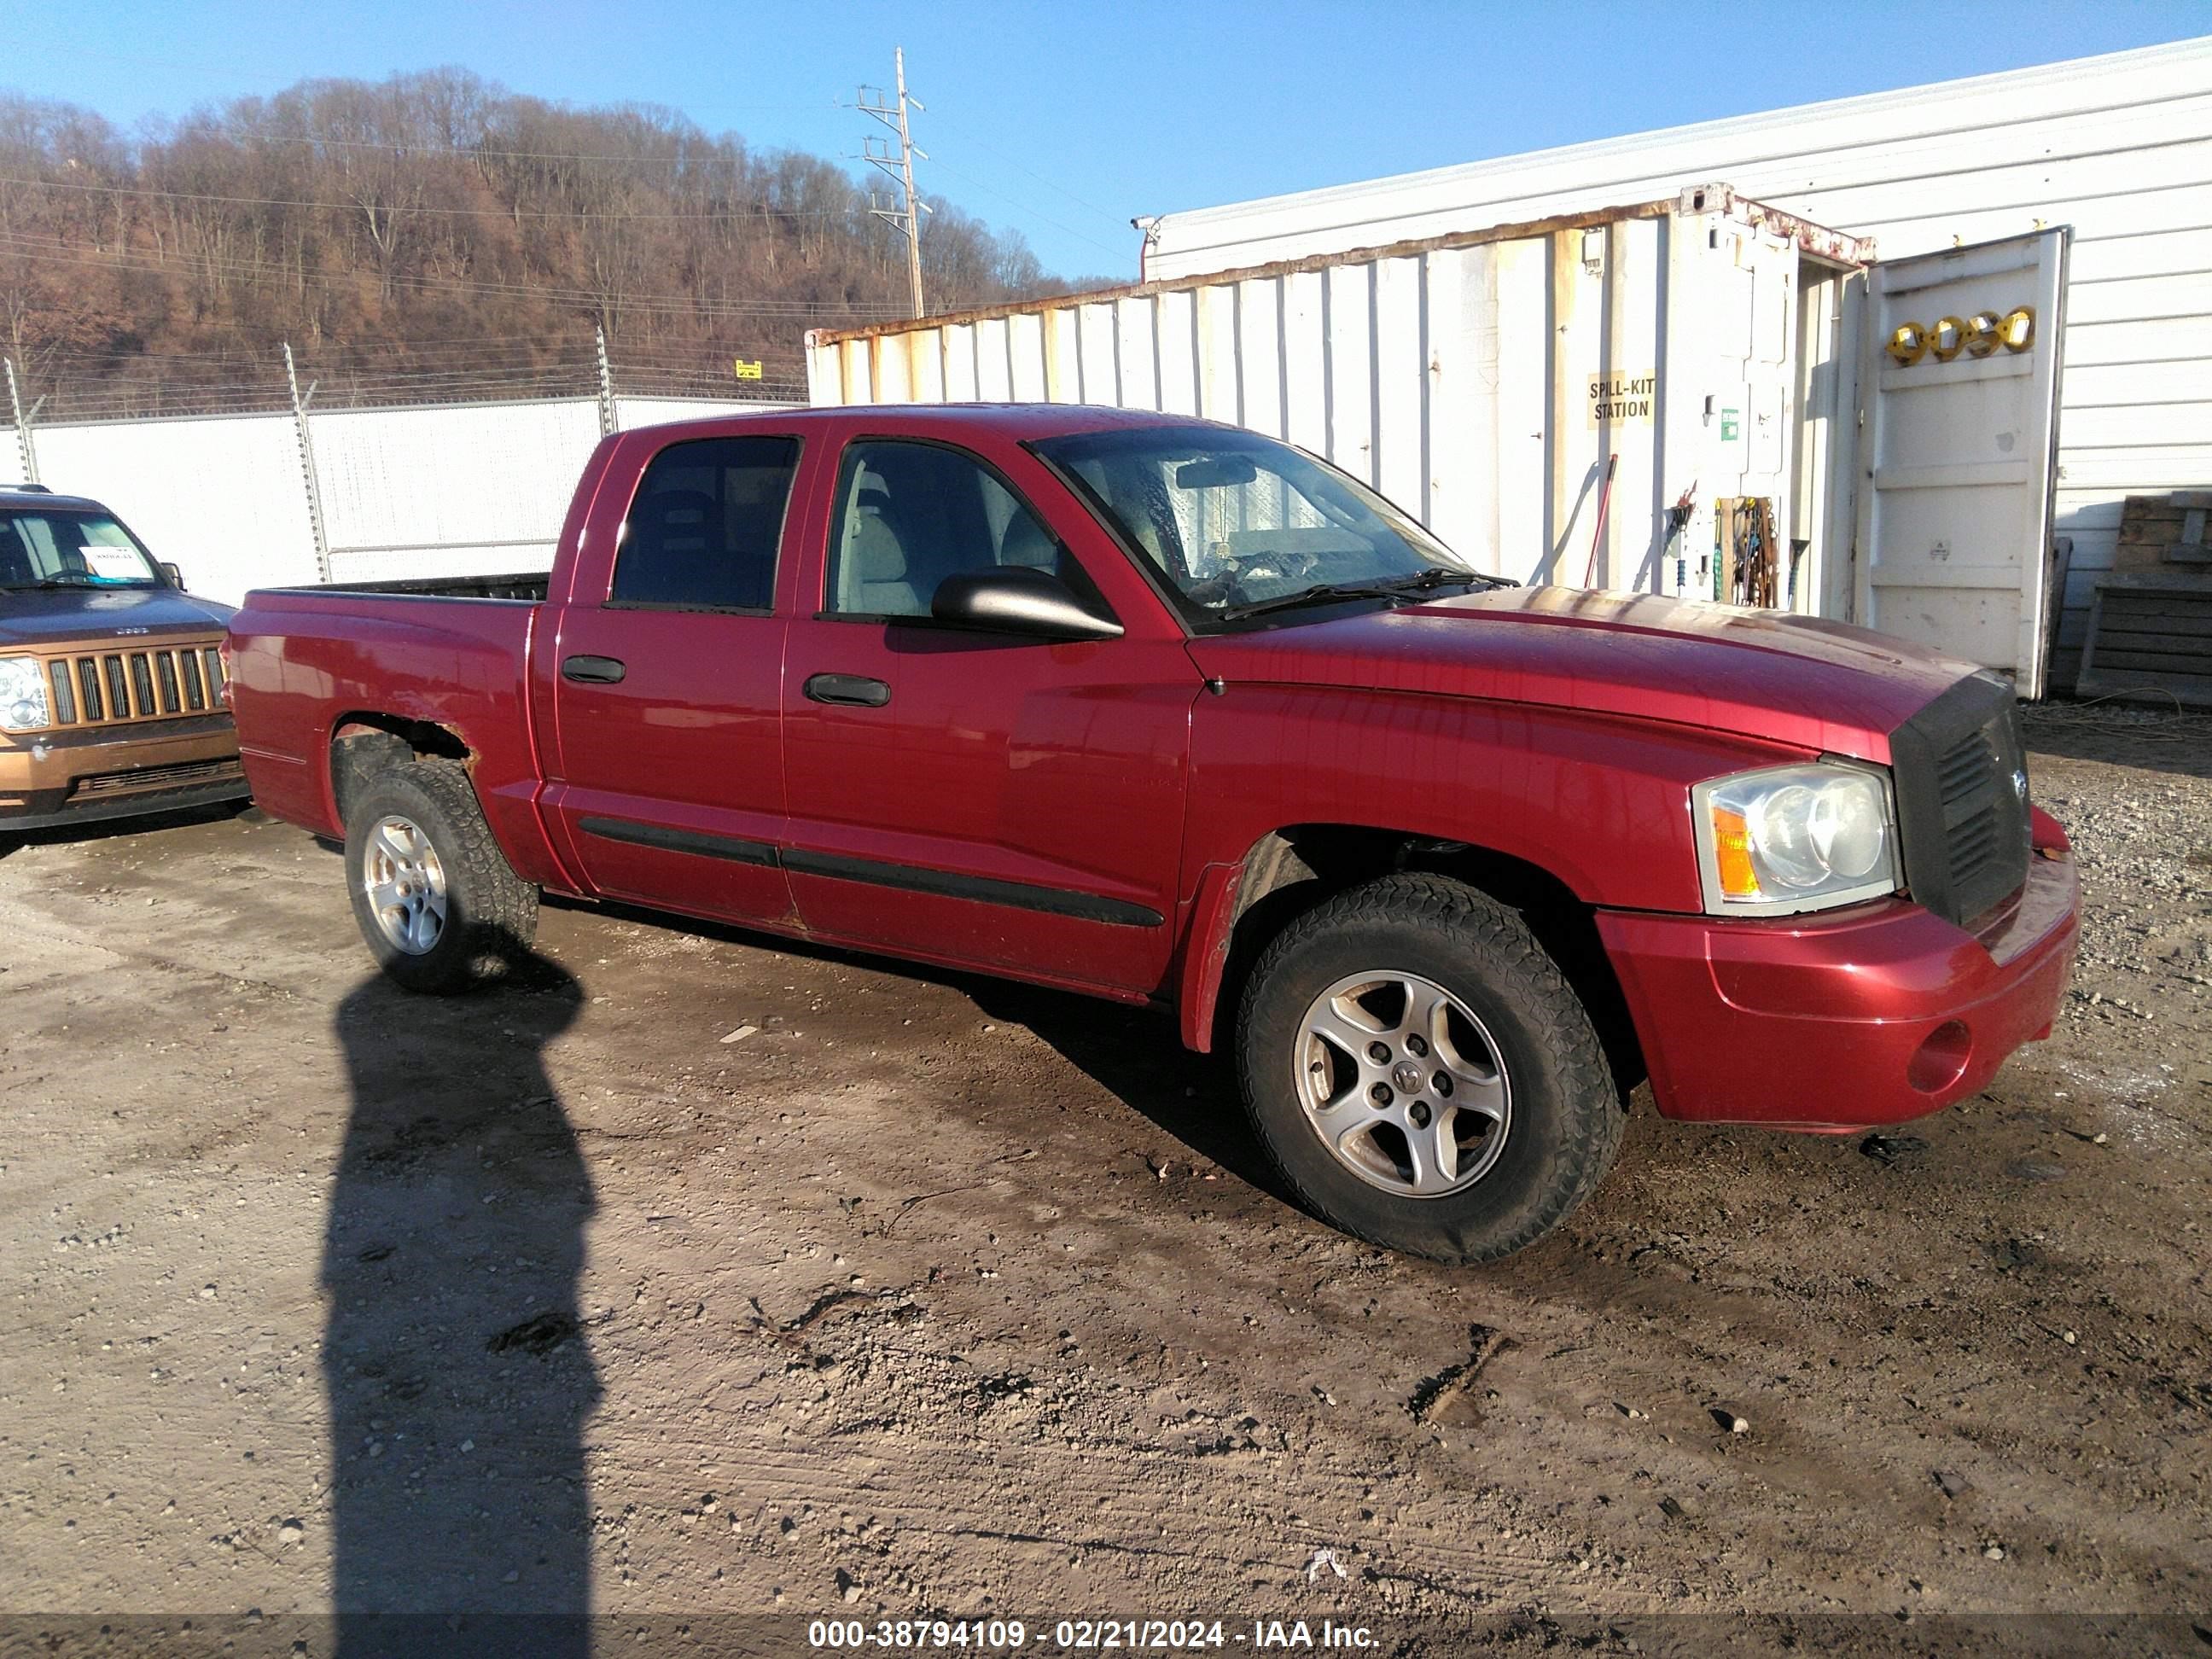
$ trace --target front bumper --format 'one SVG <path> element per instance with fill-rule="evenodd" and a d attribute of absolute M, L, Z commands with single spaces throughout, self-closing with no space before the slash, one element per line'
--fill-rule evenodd
<path fill-rule="evenodd" d="M 1972 934 L 1906 901 L 1892 900 L 1823 916 L 1755 921 L 1601 911 L 1597 921 L 1636 1024 L 1660 1112 L 1673 1118 L 1838 1133 L 1919 1117 L 1980 1091 L 2021 1044 L 2045 1036 L 2064 994 L 2078 939 L 2078 878 L 2063 830 L 2039 810 L 2033 816 L 2034 854 L 2022 891 Z"/>
<path fill-rule="evenodd" d="M 41 732 L 0 738 L 0 834 L 67 826 L 246 798 L 250 791 L 239 765 L 236 731 L 228 713 Z"/>

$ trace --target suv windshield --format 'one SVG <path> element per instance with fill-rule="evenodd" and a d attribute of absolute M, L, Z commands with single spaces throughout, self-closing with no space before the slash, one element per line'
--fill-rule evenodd
<path fill-rule="evenodd" d="M 106 514 L 44 511 L 0 509 L 0 591 L 58 587 L 108 588 L 166 585 L 152 561 L 119 523 Z"/>
<path fill-rule="evenodd" d="M 1189 619 L 1202 625 L 1232 623 L 1258 614 L 1356 599 L 1417 595 L 1442 587 L 1512 585 L 1476 571 L 1402 512 L 1350 476 L 1288 445 L 1254 434 L 1212 426 L 1134 428 L 1069 435 L 1036 442 L 1033 450 L 1078 483 L 1112 527 L 1154 568 Z"/>

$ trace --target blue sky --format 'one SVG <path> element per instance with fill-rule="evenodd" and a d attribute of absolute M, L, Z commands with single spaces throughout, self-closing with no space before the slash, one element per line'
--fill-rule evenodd
<path fill-rule="evenodd" d="M 857 82 L 888 82 L 893 46 L 907 47 L 910 84 L 928 106 L 916 122 L 924 191 L 1025 234 L 1048 267 L 1067 275 L 1133 276 L 1137 246 L 1131 216 L 1188 208 L 2185 38 L 2212 31 L 2208 0 L 1874 3 L 1605 4 L 1325 3 L 1193 0 L 1023 4 L 863 0 L 769 5 L 701 0 L 454 4 L 453 0 L 384 0 L 374 6 L 246 0 L 221 5 L 11 0 L 0 11 L 9 49 L 0 85 L 89 106 L 125 125 L 320 75 L 379 78 L 393 71 L 453 64 L 538 96 L 579 103 L 647 101 L 680 108 L 708 130 L 832 156 L 854 155 L 871 125 L 848 109 Z"/>

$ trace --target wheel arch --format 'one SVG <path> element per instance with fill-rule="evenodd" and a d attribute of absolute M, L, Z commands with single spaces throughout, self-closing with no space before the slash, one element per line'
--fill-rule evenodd
<path fill-rule="evenodd" d="M 1211 936 L 1192 939 L 1182 999 L 1184 1041 L 1202 1053 L 1224 1047 L 1253 966 L 1268 943 L 1296 917 L 1346 889 L 1398 871 L 1425 871 L 1462 882 L 1518 912 L 1588 1007 L 1623 1096 L 1645 1076 L 1644 1062 L 1625 997 L 1598 933 L 1593 907 L 1559 875 L 1524 857 L 1471 842 L 1447 840 L 1380 826 L 1311 822 L 1281 827 L 1258 836 L 1210 908 L 1201 902 L 1196 918 Z"/>
<path fill-rule="evenodd" d="M 458 732 L 438 722 L 372 710 L 354 710 L 341 715 L 333 723 L 328 749 L 328 785 L 335 820 L 342 830 L 364 785 L 382 770 L 425 757 L 453 759 L 466 765 L 474 760 L 475 751 Z"/>

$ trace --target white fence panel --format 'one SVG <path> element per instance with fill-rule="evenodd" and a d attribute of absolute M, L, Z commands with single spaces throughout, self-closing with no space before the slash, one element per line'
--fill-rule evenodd
<path fill-rule="evenodd" d="M 33 427 L 41 479 L 57 492 L 94 496 L 121 516 L 159 559 L 179 564 L 192 592 L 234 605 L 249 587 L 315 580 L 314 545 L 295 422 L 289 415 L 272 415 Z"/>
<path fill-rule="evenodd" d="M 788 404 L 745 400 L 629 397 L 618 396 L 616 404 L 618 426 L 623 429 L 714 416 L 775 410 L 799 406 Z"/>
<path fill-rule="evenodd" d="M 501 574 L 547 569 L 577 477 L 600 435 L 598 401 L 587 398 L 316 411 L 308 416 L 332 579 L 340 582 Z M 58 492 L 91 496 L 114 509 L 161 559 L 179 565 L 192 592 L 234 605 L 251 588 L 312 584 L 318 580 L 313 526 L 294 416 L 271 414 L 31 426 L 29 435 L 43 483 Z M 621 397 L 615 408 L 622 428 L 794 406 L 753 400 Z M 12 428 L 1 428 L 11 449 L 20 441 Z"/>
<path fill-rule="evenodd" d="M 539 403 L 331 411 L 310 417 L 333 579 L 341 582 L 548 569 L 575 479 L 600 435 L 596 400 L 578 398 Z"/>

